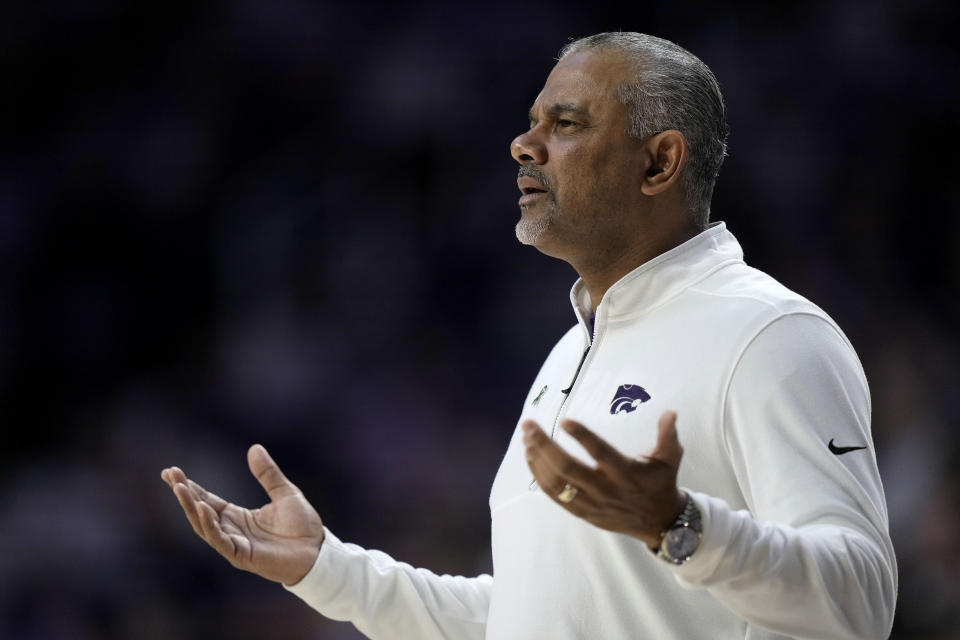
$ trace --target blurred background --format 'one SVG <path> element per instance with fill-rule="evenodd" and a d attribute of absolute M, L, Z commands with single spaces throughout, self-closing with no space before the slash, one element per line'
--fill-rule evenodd
<path fill-rule="evenodd" d="M 674 40 L 704 59 L 721 81 L 731 117 L 730 153 L 716 190 L 712 217 L 726 221 L 745 248 L 747 260 L 818 303 L 840 323 L 862 358 L 873 391 L 874 433 L 902 575 L 894 638 L 960 638 L 960 433 L 960 303 L 960 212 L 955 194 L 960 93 L 954 2 L 930 0 L 907 2 L 780 2 L 761 8 L 705 2 L 644 4 L 632 10 L 541 1 L 389 4 L 253 1 L 144 3 L 51 0 L 0 5 L 0 426 L 0 637 L 23 639 L 205 638 L 357 639 L 352 625 L 326 621 L 279 586 L 233 569 L 195 537 L 158 472 L 175 463 L 216 492 L 252 507 L 264 500 L 244 461 L 249 444 L 263 442 L 340 537 L 441 572 L 472 574 L 490 571 L 488 491 L 529 385 L 551 345 L 574 322 L 567 298 L 573 270 L 516 242 L 516 166 L 507 152 L 560 49 L 569 38 L 615 29 L 644 31 Z"/>

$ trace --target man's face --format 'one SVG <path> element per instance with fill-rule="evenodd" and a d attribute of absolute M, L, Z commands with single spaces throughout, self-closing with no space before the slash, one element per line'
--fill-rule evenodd
<path fill-rule="evenodd" d="M 568 56 L 555 66 L 530 111 L 530 128 L 511 143 L 511 154 L 521 165 L 517 182 L 523 194 L 520 200 L 521 218 L 516 227 L 517 238 L 523 243 L 534 245 L 544 253 L 576 263 L 588 256 L 597 259 L 623 245 L 636 222 L 633 215 L 646 200 L 640 189 L 645 169 L 640 141 L 628 136 L 629 119 L 627 109 L 616 96 L 617 90 L 629 77 L 631 68 L 626 60 L 615 52 L 585 50 Z"/>

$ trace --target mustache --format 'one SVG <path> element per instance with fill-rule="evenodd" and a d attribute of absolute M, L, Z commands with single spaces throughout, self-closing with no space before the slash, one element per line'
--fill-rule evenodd
<path fill-rule="evenodd" d="M 535 165 L 526 164 L 519 167 L 517 178 L 526 177 L 530 177 L 536 180 L 549 190 L 551 186 L 543 172 Z"/>

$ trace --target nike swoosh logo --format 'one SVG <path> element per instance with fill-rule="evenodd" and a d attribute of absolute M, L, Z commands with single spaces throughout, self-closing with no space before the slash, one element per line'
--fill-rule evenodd
<path fill-rule="evenodd" d="M 828 444 L 828 447 L 831 452 L 836 455 L 842 455 L 848 453 L 852 451 L 866 449 L 866 446 L 858 446 L 846 447 L 836 446 L 834 443 L 834 439 L 831 439 Z"/>

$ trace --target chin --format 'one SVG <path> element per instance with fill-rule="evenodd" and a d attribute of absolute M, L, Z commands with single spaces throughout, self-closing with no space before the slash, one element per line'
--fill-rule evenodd
<path fill-rule="evenodd" d="M 529 245 L 539 248 L 543 240 L 549 235 L 552 219 L 552 215 L 538 215 L 528 209 L 522 209 L 520 218 L 515 227 L 515 233 L 518 241 L 525 245 Z"/>
<path fill-rule="evenodd" d="M 522 219 L 516 226 L 515 230 L 518 241 L 525 245 L 534 247 L 544 255 L 564 260 L 568 252 L 564 251 L 562 245 L 555 236 L 549 224 L 541 220 L 528 220 Z"/>

